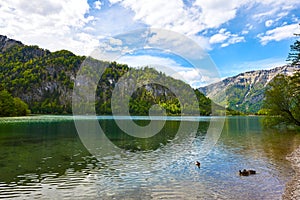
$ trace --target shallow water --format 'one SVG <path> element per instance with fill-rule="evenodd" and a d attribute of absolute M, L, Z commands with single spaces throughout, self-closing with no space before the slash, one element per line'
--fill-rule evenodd
<path fill-rule="evenodd" d="M 114 150 L 100 149 L 97 154 L 92 155 L 88 145 L 82 139 L 82 135 L 78 135 L 72 117 L 52 116 L 40 116 L 36 117 L 12 118 L 0 118 L 0 198 L 29 199 L 35 198 L 48 199 L 180 199 L 280 199 L 287 181 L 292 177 L 293 173 L 289 163 L 284 157 L 300 145 L 300 136 L 294 132 L 287 132 L 264 129 L 261 124 L 262 118 L 258 117 L 226 117 L 222 134 L 217 143 L 207 155 L 203 154 L 202 144 L 205 138 L 211 118 L 191 118 L 180 122 L 181 118 L 168 118 L 162 130 L 154 136 L 149 138 L 135 138 L 121 131 L 115 123 L 112 117 L 98 117 L 97 119 L 106 136 L 113 145 L 119 147 Z M 181 122 L 188 126 L 197 123 L 198 127 L 197 131 L 186 132 L 184 136 L 178 138 L 178 129 Z M 237 171 L 244 168 L 257 170 L 257 174 L 249 177 L 240 177 Z M 135 123 L 144 126 L 149 124 L 148 118 L 142 117 L 134 117 Z M 201 163 L 200 170 L 193 164 L 198 159 Z M 82 121 L 89 123 L 89 119 L 83 117 Z M 161 118 L 157 118 L 155 123 L 160 123 Z M 119 117 L 126 122 L 127 117 Z M 87 126 L 90 131 L 92 126 Z"/>

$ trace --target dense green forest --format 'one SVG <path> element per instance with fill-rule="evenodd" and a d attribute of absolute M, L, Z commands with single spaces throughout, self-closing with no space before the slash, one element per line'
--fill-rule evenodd
<path fill-rule="evenodd" d="M 115 99 L 116 102 L 121 99 L 128 98 L 129 102 L 129 110 L 132 115 L 148 115 L 149 109 L 156 104 L 165 109 L 167 115 L 191 114 L 196 110 L 202 115 L 211 115 L 211 110 L 212 102 L 197 90 L 192 89 L 190 86 L 182 81 L 171 78 L 160 72 L 159 72 L 152 68 L 146 67 L 137 69 L 129 68 L 125 65 L 118 64 L 113 62 L 104 72 L 99 82 L 96 93 L 97 94 L 96 103 L 96 112 L 103 114 L 112 114 L 111 105 L 111 98 L 113 89 L 121 76 L 126 82 L 120 90 L 120 93 L 122 93 L 130 88 L 135 88 L 138 83 L 145 82 L 151 82 L 138 87 L 131 96 L 126 97 L 126 94 L 122 94 L 120 98 Z M 192 103 L 197 103 L 192 105 L 190 101 L 192 95 L 195 95 L 198 101 Z M 174 93 L 174 92 L 180 93 L 180 101 Z M 172 85 L 172 91 L 167 87 L 164 85 Z M 152 82 L 163 82 L 163 84 L 151 83 Z M 180 103 L 185 107 L 181 109 Z M 184 109 L 185 113 L 180 112 Z M 114 104 L 118 105 L 118 101 Z"/>
<path fill-rule="evenodd" d="M 24 115 L 28 114 L 30 109 L 32 114 L 72 114 L 72 93 L 77 72 L 86 57 L 82 56 L 77 56 L 66 50 L 52 52 L 42 49 L 37 46 L 28 46 L 16 41 L 9 39 L 4 36 L 0 36 L 0 70 L 1 112 L 1 116 L 9 116 Z M 157 104 L 166 110 L 166 115 L 191 114 L 188 110 L 199 109 L 201 115 L 210 115 L 212 102 L 197 90 L 193 90 L 189 85 L 179 80 L 176 80 L 166 75 L 151 68 L 146 67 L 137 69 L 131 68 L 126 65 L 111 62 L 103 73 L 97 87 L 95 108 L 98 115 L 107 115 L 112 113 L 111 106 L 111 100 L 112 92 L 118 81 L 121 77 L 130 74 L 131 86 L 133 87 L 141 80 L 163 79 L 168 84 L 175 85 L 171 90 L 181 91 L 183 98 L 181 103 L 174 93 L 169 89 L 160 84 L 148 84 L 142 85 L 130 96 L 129 103 L 130 114 L 135 115 L 147 115 L 152 105 Z M 185 91 L 194 91 L 198 100 L 191 105 L 186 103 L 190 94 Z M 184 106 L 186 113 L 181 113 L 181 109 L 180 105 Z M 8 107 L 11 108 L 9 113 L 2 110 Z M 16 111 L 20 107 L 22 111 Z M 95 61 L 101 64 L 102 61 Z"/>
<path fill-rule="evenodd" d="M 294 124 L 300 127 L 300 72 L 296 72 L 293 76 L 278 75 L 273 79 L 265 93 L 266 96 L 264 104 L 264 108 L 260 112 L 268 115 L 272 117 L 267 119 L 267 125 L 271 126 L 281 124 Z M 278 116 L 274 118 L 273 116 Z"/>
<path fill-rule="evenodd" d="M 14 98 L 10 93 L 5 90 L 1 90 L 0 93 L 0 117 L 2 117 L 9 116 L 7 117 L 14 116 L 22 116 L 30 114 L 30 110 L 28 109 L 28 105 L 19 98 L 17 97 Z"/>

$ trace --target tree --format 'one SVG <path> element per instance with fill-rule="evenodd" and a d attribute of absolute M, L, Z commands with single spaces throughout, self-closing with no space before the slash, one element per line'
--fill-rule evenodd
<path fill-rule="evenodd" d="M 20 99 L 18 98 L 14 98 L 7 90 L 3 90 L 1 91 L 0 92 L 0 117 L 4 117 L 21 116 L 29 114 L 30 112 L 28 108 L 28 105 Z"/>
<path fill-rule="evenodd" d="M 17 116 L 25 116 L 29 114 L 30 114 L 30 110 L 28 109 L 28 105 L 19 98 L 17 97 L 15 98 L 14 99 L 15 112 L 14 115 Z"/>
<path fill-rule="evenodd" d="M 264 107 L 268 109 L 267 114 L 270 115 L 275 115 L 279 117 L 275 118 L 271 118 L 270 122 L 277 124 L 283 122 L 290 124 L 294 124 L 300 127 L 300 70 L 292 75 L 294 76 L 277 75 L 269 85 L 265 92 L 265 98 Z M 293 45 L 290 46 L 290 52 L 286 61 L 290 61 L 292 65 L 300 65 L 300 41 L 296 40 Z M 300 36 L 300 34 L 293 34 L 297 36 Z"/>
<path fill-rule="evenodd" d="M 8 91 L 4 90 L 3 90 L 1 91 L 0 92 L 0 116 L 2 117 L 6 117 L 13 116 L 15 112 L 14 100 L 12 96 Z"/>
<path fill-rule="evenodd" d="M 292 65 L 299 65 L 300 63 L 300 41 L 298 40 L 296 40 L 293 45 L 290 45 L 290 52 L 288 56 L 287 61 L 290 61 Z M 300 34 L 295 33 L 294 35 L 299 36 L 300 36 Z"/>
<path fill-rule="evenodd" d="M 283 75 L 278 75 L 269 83 L 268 87 L 270 88 L 266 89 L 264 107 L 269 109 L 268 115 L 277 116 L 276 118 L 272 118 L 272 124 L 278 124 L 282 122 L 289 124 L 294 124 L 300 127 L 300 96 L 299 92 L 300 76 L 300 72 L 298 72 L 293 76 L 291 77 Z"/>

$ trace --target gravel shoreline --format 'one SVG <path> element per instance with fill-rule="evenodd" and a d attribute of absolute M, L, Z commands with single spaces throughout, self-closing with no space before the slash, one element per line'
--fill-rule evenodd
<path fill-rule="evenodd" d="M 300 145 L 296 150 L 289 155 L 287 157 L 287 161 L 288 159 L 291 163 L 293 170 L 294 168 L 295 174 L 291 181 L 288 182 L 285 189 L 284 193 L 282 197 L 283 200 L 299 200 L 300 198 Z"/>

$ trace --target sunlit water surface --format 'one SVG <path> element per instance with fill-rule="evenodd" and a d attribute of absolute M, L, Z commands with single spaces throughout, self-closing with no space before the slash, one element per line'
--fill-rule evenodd
<path fill-rule="evenodd" d="M 137 139 L 126 134 L 118 128 L 111 117 L 98 117 L 99 123 L 106 135 L 120 150 L 110 152 L 104 156 L 92 155 L 81 141 L 77 133 L 72 117 L 54 116 L 40 116 L 36 117 L 14 118 L 0 118 L 0 198 L 29 199 L 168 199 L 280 199 L 286 183 L 293 175 L 290 163 L 284 158 L 300 145 L 300 133 L 270 130 L 262 128 L 262 117 L 226 117 L 223 131 L 217 143 L 206 157 L 201 154 L 201 143 L 206 135 L 210 119 L 206 117 L 195 119 L 200 123 L 197 132 L 189 133 L 178 141 L 176 134 L 180 123 L 190 123 L 188 120 L 180 122 L 178 118 L 169 118 L 161 132 L 155 136 L 147 139 Z M 239 176 L 237 171 L 244 168 L 256 170 L 258 174 L 246 177 Z M 137 118 L 135 123 L 146 126 L 149 121 L 145 117 Z M 200 170 L 193 164 L 198 159 L 201 163 Z M 125 117 L 121 120 L 130 120 Z"/>

